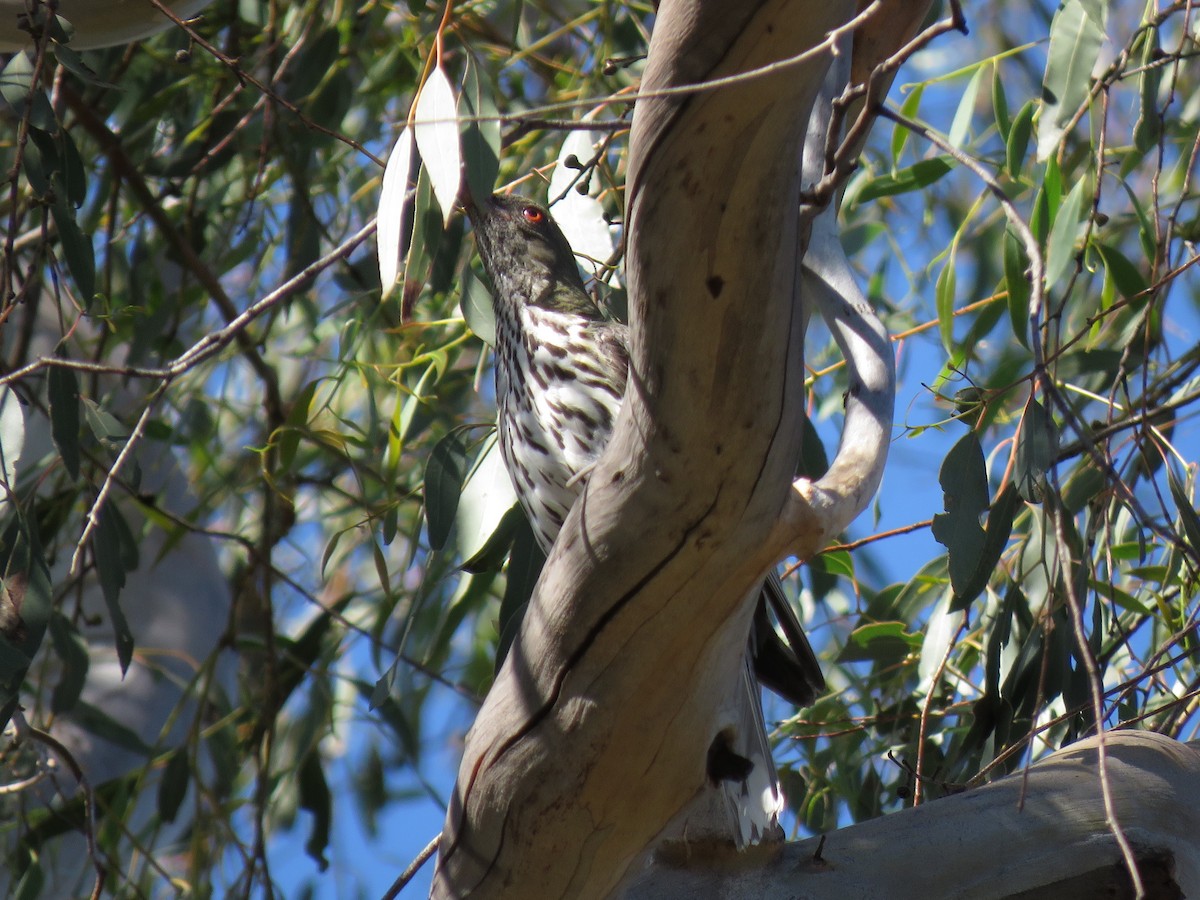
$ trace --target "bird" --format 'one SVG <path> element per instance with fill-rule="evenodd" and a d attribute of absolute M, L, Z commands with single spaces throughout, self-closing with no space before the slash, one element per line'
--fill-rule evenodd
<path fill-rule="evenodd" d="M 478 251 L 491 284 L 495 322 L 495 378 L 501 455 L 541 550 L 548 552 L 591 470 L 605 448 L 624 397 L 629 368 L 629 334 L 627 326 L 606 317 L 586 289 L 569 243 L 547 209 L 522 195 L 490 195 L 478 201 L 469 194 L 464 205 L 474 229 Z M 774 570 L 767 577 L 755 610 L 749 648 L 757 681 L 796 707 L 809 707 L 826 687 L 821 668 Z M 772 616 L 785 635 L 783 639 L 772 625 Z"/>

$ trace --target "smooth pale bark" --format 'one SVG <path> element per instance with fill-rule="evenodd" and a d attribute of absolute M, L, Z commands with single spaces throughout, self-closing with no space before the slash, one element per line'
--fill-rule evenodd
<path fill-rule="evenodd" d="M 859 898 L 996 900 L 1020 895 L 1023 900 L 1132 896 L 1120 849 L 1106 821 L 1095 737 L 1067 747 L 1031 768 L 1027 783 L 1022 772 L 985 786 L 816 838 L 779 847 L 769 863 L 752 867 L 700 858 L 660 862 L 647 871 L 628 892 L 628 897 L 661 900 L 699 897 L 728 900 L 786 896 L 795 900 L 855 900 Z M 1106 735 L 1108 780 L 1118 823 L 1134 851 L 1148 898 L 1200 896 L 1200 810 L 1200 744 L 1184 744 L 1152 732 L 1111 732 Z"/>
<path fill-rule="evenodd" d="M 667 0 L 659 10 L 634 121 L 627 195 L 628 277 L 633 342 L 630 387 L 611 442 L 558 538 L 512 649 L 470 733 L 440 847 L 433 896 L 601 897 L 610 895 L 642 870 L 659 840 L 702 854 L 735 844 L 740 824 L 725 783 L 710 782 L 705 761 L 718 734 L 748 758 L 763 740 L 740 671 L 756 585 L 770 566 L 795 546 L 816 550 L 863 507 L 878 482 L 891 415 L 892 373 L 888 341 L 859 295 L 837 294 L 848 271 L 834 233 L 813 265 L 800 267 L 817 209 L 800 207 L 801 186 L 821 173 L 801 173 L 801 153 L 810 112 L 840 43 L 848 53 L 848 33 L 837 32 L 859 12 L 854 4 L 812 0 Z M 850 462 L 834 463 L 835 481 L 793 485 L 804 418 L 803 334 L 811 307 L 819 307 L 850 352 L 866 351 L 862 365 L 852 366 L 870 433 L 865 441 L 843 441 Z M 916 4 L 904 4 L 905 25 L 877 21 L 889 4 L 875 4 L 864 26 L 892 37 L 892 51 L 908 35 Z M 768 857 L 770 847 L 757 847 L 739 857 L 745 864 Z"/>

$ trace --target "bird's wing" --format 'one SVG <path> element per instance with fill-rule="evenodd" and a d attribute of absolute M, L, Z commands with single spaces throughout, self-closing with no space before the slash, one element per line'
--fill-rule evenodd
<path fill-rule="evenodd" d="M 825 688 L 825 680 L 819 664 L 804 631 L 783 591 L 782 584 L 776 572 L 772 570 L 764 583 L 755 613 L 751 641 L 756 675 L 761 683 L 797 707 L 808 707 Z M 781 638 L 772 622 L 773 616 L 783 633 Z"/>

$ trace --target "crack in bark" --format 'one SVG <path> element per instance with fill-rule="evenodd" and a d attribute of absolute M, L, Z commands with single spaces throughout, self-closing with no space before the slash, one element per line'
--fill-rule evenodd
<path fill-rule="evenodd" d="M 694 533 L 715 509 L 720 498 L 720 490 L 695 523 L 685 530 L 680 540 L 662 560 L 652 568 L 629 590 L 615 601 L 597 621 L 577 648 L 567 656 L 565 664 L 556 676 L 547 700 L 531 713 L 526 723 L 498 747 L 494 754 L 487 757 L 480 757 L 462 794 L 462 807 L 464 814 L 456 831 L 454 840 L 442 855 L 442 866 L 451 860 L 469 833 L 469 817 L 465 814 L 471 794 L 481 772 L 493 766 L 549 717 L 551 711 L 558 703 L 564 683 L 568 675 L 591 647 L 604 629 L 668 564 L 676 558 Z M 482 882 L 495 864 L 503 844 L 502 839 L 477 884 Z M 588 495 L 585 491 L 579 502 L 585 504 Z M 509 810 L 505 810 L 504 827 L 508 822 Z M 519 649 L 515 646 L 510 651 L 510 656 Z"/>

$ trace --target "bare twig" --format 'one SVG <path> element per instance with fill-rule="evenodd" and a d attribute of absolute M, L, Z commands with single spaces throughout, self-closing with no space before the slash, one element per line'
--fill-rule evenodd
<path fill-rule="evenodd" d="M 435 836 L 401 874 L 380 900 L 395 900 L 399 893 L 412 879 L 424 864 L 433 856 L 437 849 L 441 838 L 441 833 Z"/>

